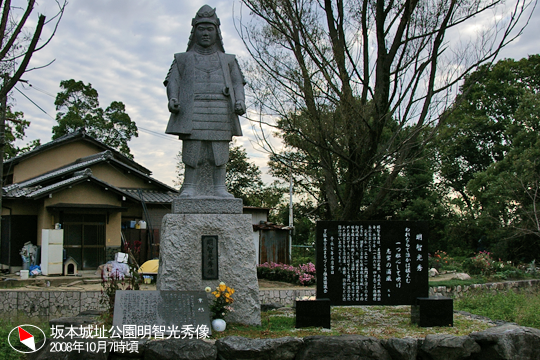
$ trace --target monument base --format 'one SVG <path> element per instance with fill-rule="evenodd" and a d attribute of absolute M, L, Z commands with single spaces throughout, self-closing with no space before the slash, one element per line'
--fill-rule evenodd
<path fill-rule="evenodd" d="M 167 214 L 163 219 L 160 242 L 160 257 L 157 284 L 157 290 L 192 291 L 203 291 L 208 286 L 214 291 L 221 281 L 235 289 L 233 306 L 234 312 L 229 313 L 225 320 L 232 322 L 253 325 L 260 325 L 261 321 L 260 313 L 259 292 L 256 269 L 256 255 L 253 240 L 253 231 L 251 221 L 251 215 L 235 214 Z M 211 280 L 203 280 L 203 259 L 202 236 L 217 236 L 217 279 Z M 209 300 L 213 301 L 213 294 Z"/>
<path fill-rule="evenodd" d="M 195 197 L 191 198 L 184 198 L 174 199 L 172 203 L 172 213 L 177 214 L 242 214 L 243 210 L 243 204 L 242 199 L 234 198 L 201 197 Z"/>

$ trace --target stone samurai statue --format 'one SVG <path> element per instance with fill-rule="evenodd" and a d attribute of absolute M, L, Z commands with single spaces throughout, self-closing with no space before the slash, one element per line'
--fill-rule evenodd
<path fill-rule="evenodd" d="M 242 136 L 238 115 L 246 113 L 244 89 L 245 81 L 234 55 L 225 54 L 220 29 L 220 21 L 216 14 L 216 10 L 207 5 L 203 5 L 192 20 L 192 29 L 186 53 L 175 53 L 173 62 L 164 82 L 167 90 L 168 108 L 171 113 L 166 133 L 176 135 L 182 140 L 182 160 L 185 165 L 185 178 L 180 197 L 212 196 L 222 198 L 233 198 L 227 191 L 225 185 L 226 165 L 229 159 L 229 143 L 233 136 Z M 197 185 L 203 175 L 201 168 L 205 163 L 209 164 L 211 174 L 206 175 L 210 184 L 202 194 Z"/>

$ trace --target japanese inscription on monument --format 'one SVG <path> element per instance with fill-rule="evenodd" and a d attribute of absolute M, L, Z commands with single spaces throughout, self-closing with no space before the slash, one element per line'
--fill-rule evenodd
<path fill-rule="evenodd" d="M 150 328 L 152 332 L 160 332 L 164 333 L 172 331 L 175 326 L 178 330 L 187 326 L 194 329 L 199 329 L 203 326 L 210 334 L 210 313 L 208 305 L 207 296 L 204 291 L 117 291 L 116 293 L 113 326 L 121 327 L 126 325 Z"/>
<path fill-rule="evenodd" d="M 218 236 L 202 236 L 202 278 L 205 280 L 214 280 L 219 279 L 218 254 Z"/>
<path fill-rule="evenodd" d="M 417 297 L 428 297 L 427 250 L 427 237 L 428 227 L 427 222 L 385 221 L 368 221 L 348 222 L 325 221 L 317 223 L 317 298 L 329 298 L 332 305 L 414 305 Z"/>

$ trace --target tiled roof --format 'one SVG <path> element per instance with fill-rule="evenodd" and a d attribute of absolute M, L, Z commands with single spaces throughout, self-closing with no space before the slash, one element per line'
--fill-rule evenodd
<path fill-rule="evenodd" d="M 73 163 L 60 168 L 41 175 L 18 183 L 7 186 L 8 189 L 13 186 L 17 186 L 20 188 L 34 186 L 48 180 L 51 180 L 57 177 L 65 176 L 70 173 L 76 171 L 80 169 L 84 169 L 92 165 L 112 158 L 112 153 L 108 150 L 97 154 L 83 158 L 82 158 Z"/>
<path fill-rule="evenodd" d="M 105 188 L 127 197 L 134 201 L 140 201 L 138 189 L 118 188 L 107 183 L 93 176 L 91 169 L 86 168 L 81 171 L 77 171 L 73 172 L 74 168 L 71 168 L 69 173 L 73 173 L 72 177 L 44 186 L 39 185 L 35 186 L 29 186 L 27 185 L 37 183 L 37 180 L 32 179 L 25 182 L 8 186 L 3 188 L 3 196 L 6 198 L 19 198 L 36 199 L 61 190 L 67 187 L 72 186 L 84 181 L 91 181 Z M 179 193 L 171 187 L 172 191 L 167 191 L 149 190 L 141 189 L 144 201 L 151 204 L 170 204 Z M 50 176 L 42 175 L 42 180 L 53 178 Z"/>
<path fill-rule="evenodd" d="M 93 176 L 90 167 L 99 163 L 106 162 L 115 167 L 120 168 L 145 181 L 156 185 L 163 190 L 142 190 L 144 201 L 148 203 L 170 203 L 177 194 L 177 190 L 149 176 L 150 171 L 88 135 L 82 130 L 78 130 L 36 148 L 29 152 L 6 161 L 15 163 L 28 156 L 35 154 L 64 142 L 72 141 L 78 138 L 85 138 L 100 145 L 105 151 L 81 158 L 70 164 L 30 179 L 2 188 L 4 198 L 24 198 L 35 199 L 60 190 L 86 180 L 99 184 L 105 188 L 109 188 L 135 201 L 141 201 L 137 189 L 117 188 Z"/>
<path fill-rule="evenodd" d="M 109 150 L 116 157 L 121 158 L 123 163 L 129 164 L 133 167 L 146 174 L 151 174 L 151 171 L 122 154 L 115 149 L 99 141 L 86 133 L 85 129 L 81 128 L 76 130 L 35 148 L 18 156 L 12 158 L 4 161 L 4 165 L 16 164 L 25 158 L 30 157 L 50 148 L 53 148 L 65 142 L 70 142 L 79 138 L 83 138 L 88 141 L 106 150 Z"/>
<path fill-rule="evenodd" d="M 3 196 L 7 198 L 21 198 L 34 191 L 41 188 L 41 186 L 20 189 L 15 183 L 15 186 L 5 187 L 3 189 Z"/>
<path fill-rule="evenodd" d="M 85 157 L 65 166 L 41 175 L 31 179 L 26 180 L 16 184 L 9 185 L 3 189 L 9 193 L 14 188 L 22 189 L 28 187 L 36 186 L 48 181 L 54 181 L 55 178 L 64 178 L 71 173 L 105 161 L 111 162 L 118 166 L 123 168 L 138 176 L 163 188 L 167 191 L 174 191 L 176 190 L 165 184 L 126 164 L 115 159 L 111 151 L 107 150 L 106 151 Z"/>
<path fill-rule="evenodd" d="M 179 195 L 178 192 L 174 192 L 170 191 L 166 192 L 153 190 L 147 190 L 141 189 L 144 201 L 147 203 L 171 203 Z M 133 189 L 121 188 L 122 191 L 140 200 L 140 197 L 137 189 Z"/>
<path fill-rule="evenodd" d="M 80 174 L 70 178 L 36 190 L 30 193 L 26 194 L 26 197 L 33 198 L 38 198 L 47 194 L 57 191 L 62 188 L 68 186 L 73 185 L 81 181 L 89 178 L 90 176 L 86 174 Z"/>
<path fill-rule="evenodd" d="M 56 146 L 59 143 L 73 139 L 78 137 L 82 135 L 82 130 L 80 129 L 75 131 L 74 131 L 60 137 L 54 140 L 44 144 L 40 145 L 29 151 L 4 161 L 4 164 L 7 164 L 11 162 L 17 163 L 21 159 L 27 157 L 32 154 L 40 152 L 48 148 Z"/>
<path fill-rule="evenodd" d="M 292 229 L 293 228 L 288 226 L 275 224 L 274 223 L 266 221 L 262 221 L 258 224 L 253 224 L 253 229 L 256 230 L 282 230 L 287 231 Z"/>
<path fill-rule="evenodd" d="M 139 201 L 139 197 L 134 197 L 131 193 L 126 193 L 120 189 L 94 177 L 90 169 L 87 168 L 83 170 L 73 173 L 73 176 L 67 179 L 45 186 L 23 187 L 19 187 L 19 184 L 15 184 L 4 188 L 4 192 L 3 196 L 6 198 L 18 198 L 37 199 L 47 195 L 61 190 L 67 187 L 75 185 L 84 181 L 90 181 L 99 185 L 106 189 L 128 197 L 135 201 Z"/>

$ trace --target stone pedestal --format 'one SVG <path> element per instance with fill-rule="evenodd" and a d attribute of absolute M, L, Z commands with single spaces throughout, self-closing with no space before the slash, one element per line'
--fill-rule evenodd
<path fill-rule="evenodd" d="M 331 315 L 330 299 L 315 299 L 317 300 L 296 301 L 296 328 L 315 327 L 321 327 L 329 329 L 331 328 Z"/>
<path fill-rule="evenodd" d="M 243 208 L 243 204 L 242 199 L 233 198 L 231 199 L 224 199 L 212 197 L 200 197 L 196 198 L 182 198 L 173 200 L 172 207 L 172 212 L 175 214 L 242 214 Z"/>
<path fill-rule="evenodd" d="M 196 291 L 204 290 L 208 285 L 213 290 L 222 282 L 235 289 L 233 307 L 235 311 L 228 314 L 227 321 L 252 325 L 261 325 L 260 313 L 259 292 L 256 269 L 256 254 L 253 239 L 253 231 L 250 215 L 236 214 L 184 214 L 168 214 L 164 217 L 161 230 L 160 245 L 160 257 L 157 290 Z M 215 280 L 203 280 L 202 271 L 202 236 L 217 236 L 218 240 L 218 266 L 219 278 Z"/>
<path fill-rule="evenodd" d="M 446 326 L 451 327 L 453 326 L 453 298 L 445 298 L 439 297 L 437 298 L 417 298 L 417 304 L 411 306 L 411 322 L 422 327 Z"/>

